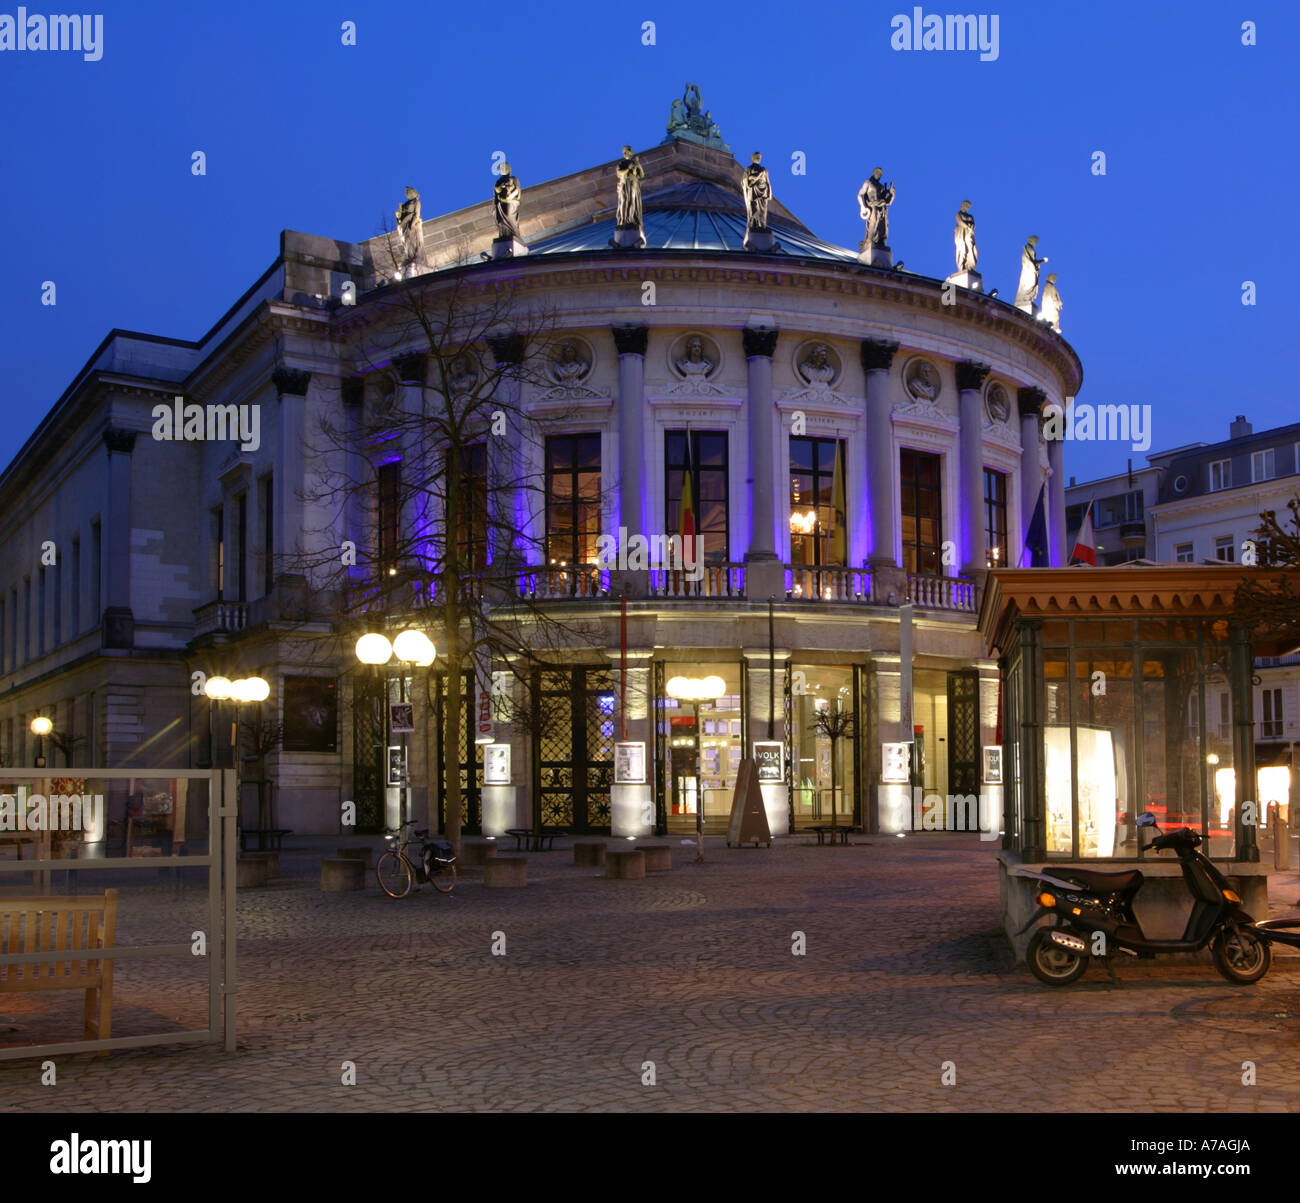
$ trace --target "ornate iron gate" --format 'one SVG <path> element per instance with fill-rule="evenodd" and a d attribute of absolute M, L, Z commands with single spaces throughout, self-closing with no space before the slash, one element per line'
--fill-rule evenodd
<path fill-rule="evenodd" d="M 385 726 L 384 717 L 385 681 L 370 673 L 362 673 L 353 678 L 353 776 L 352 799 L 356 806 L 356 832 L 373 834 L 382 831 L 384 826 L 384 775 L 386 768 L 384 741 Z"/>
<path fill-rule="evenodd" d="M 483 780 L 482 747 L 474 742 L 474 677 L 472 672 L 464 672 L 462 676 L 460 781 L 461 787 L 461 832 L 473 834 L 481 832 L 481 795 Z M 446 673 L 436 676 L 435 714 L 439 796 L 437 800 L 439 832 L 446 831 L 445 795 L 446 769 L 445 743 Z"/>
<path fill-rule="evenodd" d="M 978 795 L 980 787 L 979 717 L 978 710 L 979 682 L 977 670 L 963 670 L 947 674 L 948 708 L 948 792 L 956 796 Z"/>
<path fill-rule="evenodd" d="M 609 833 L 615 718 L 612 674 L 610 669 L 579 666 L 569 670 L 539 672 L 534 676 L 533 695 L 537 702 L 534 718 L 535 775 L 540 824 L 545 827 L 560 827 L 579 833 Z"/>

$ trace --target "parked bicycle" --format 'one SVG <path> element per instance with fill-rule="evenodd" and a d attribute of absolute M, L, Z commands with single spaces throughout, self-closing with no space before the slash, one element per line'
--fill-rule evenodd
<path fill-rule="evenodd" d="M 415 820 L 402 823 L 397 829 L 386 831 L 385 835 L 390 847 L 380 857 L 376 867 L 379 884 L 386 894 L 395 899 L 406 897 L 416 885 L 428 881 L 439 893 L 450 893 L 455 886 L 457 873 L 454 847 L 450 842 L 429 838 L 428 830 L 414 830 L 409 837 L 404 834 L 407 827 L 413 828 Z M 419 850 L 413 855 L 409 850 L 414 848 Z"/>

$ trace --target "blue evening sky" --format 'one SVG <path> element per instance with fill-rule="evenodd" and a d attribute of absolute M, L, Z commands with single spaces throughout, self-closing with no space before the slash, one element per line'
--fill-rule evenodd
<path fill-rule="evenodd" d="M 943 0 L 923 13 L 997 12 L 1000 55 L 891 50 L 891 16 L 914 9 L 895 0 L 847 3 L 667 2 L 434 4 L 318 0 L 194 3 L 103 3 L 103 59 L 92 63 L 73 53 L 0 51 L 0 220 L 7 256 L 0 305 L 0 376 L 5 397 L 0 462 L 7 463 L 111 327 L 197 339 L 274 259 L 283 227 L 355 241 L 375 234 L 413 184 L 429 217 L 488 198 L 493 151 L 504 150 L 524 186 L 616 158 L 625 140 L 644 150 L 662 140 L 670 102 L 694 81 L 738 159 L 762 149 L 777 197 L 820 236 L 852 248 L 863 235 L 854 194 L 877 163 L 897 185 L 890 244 L 911 269 L 939 277 L 952 271 L 952 216 L 963 197 L 972 200 L 985 287 L 1014 294 L 1021 244 L 1033 232 L 1060 278 L 1064 332 L 1085 363 L 1080 401 L 1152 405 L 1153 449 L 1226 437 L 1231 416 L 1244 412 L 1260 429 L 1300 418 L 1295 329 L 1297 154 L 1300 6 L 1292 0 L 1042 3 L 1037 0 Z M 1086 479 L 1144 459 L 1126 445 L 1067 443 L 1067 473 Z M 207 176 L 191 175 L 192 151 L 206 152 Z M 342 46 L 341 24 L 356 21 L 357 46 Z M 57 306 L 41 305 L 43 281 L 57 283 Z M 1257 22 L 1257 46 L 1242 46 L 1244 20 Z M 807 175 L 791 174 L 792 152 L 806 152 Z M 68 0 L 54 0 L 29 12 L 69 12 Z M 1106 175 L 1091 173 L 1091 153 L 1106 152 Z M 642 22 L 655 21 L 655 46 L 642 45 Z M 1255 282 L 1258 304 L 1242 306 L 1245 280 Z"/>

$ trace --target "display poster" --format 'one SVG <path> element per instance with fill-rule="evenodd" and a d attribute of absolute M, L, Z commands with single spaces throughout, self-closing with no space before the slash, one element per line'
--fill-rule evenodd
<path fill-rule="evenodd" d="M 646 746 L 644 742 L 619 741 L 615 745 L 615 775 L 614 779 L 616 784 L 646 784 Z"/>
<path fill-rule="evenodd" d="M 785 780 L 783 757 L 783 745 L 777 741 L 755 741 L 753 745 L 753 756 L 757 769 L 759 783 L 779 783 Z"/>

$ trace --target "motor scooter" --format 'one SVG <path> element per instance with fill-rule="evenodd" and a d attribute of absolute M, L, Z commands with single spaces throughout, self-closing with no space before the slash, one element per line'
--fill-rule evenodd
<path fill-rule="evenodd" d="M 1271 966 L 1270 941 L 1292 942 L 1290 935 L 1258 927 L 1218 869 L 1198 849 L 1203 837 L 1186 827 L 1155 836 L 1147 846 L 1152 850 L 1172 849 L 1177 855 L 1184 880 L 1194 901 L 1181 938 L 1153 940 L 1145 935 L 1132 907 L 1145 878 L 1139 869 L 1111 874 L 1065 866 L 1052 874 L 1020 868 L 1012 872 L 1044 883 L 1036 898 L 1038 908 L 1018 935 L 1046 916 L 1052 921 L 1034 931 L 1027 952 L 1028 968 L 1041 983 L 1060 987 L 1077 981 L 1085 973 L 1091 956 L 1109 957 L 1116 953 L 1143 958 L 1169 953 L 1197 952 L 1209 946 L 1217 970 L 1233 984 L 1251 984 L 1263 978 Z M 1159 831 L 1155 817 L 1147 811 L 1137 819 L 1138 828 Z"/>

